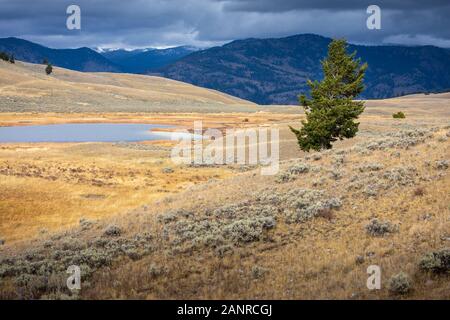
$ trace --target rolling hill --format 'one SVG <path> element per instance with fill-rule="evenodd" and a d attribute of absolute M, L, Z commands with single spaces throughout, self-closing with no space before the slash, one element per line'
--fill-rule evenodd
<path fill-rule="evenodd" d="M 306 34 L 277 39 L 251 39 L 234 41 L 228 44 L 193 53 L 160 70 L 163 76 L 228 93 L 261 104 L 298 104 L 297 95 L 308 90 L 306 83 L 307 79 L 318 79 L 322 78 L 320 62 L 327 54 L 327 47 L 331 39 L 316 35 Z M 442 91 L 450 88 L 450 50 L 431 46 L 410 47 L 402 46 L 370 46 L 350 45 L 350 51 L 356 50 L 363 61 L 368 62 L 369 66 L 366 78 L 366 89 L 360 98 L 388 98 L 413 93 Z"/>
<path fill-rule="evenodd" d="M 0 61 L 0 112 L 20 112 L 24 111 L 35 112 L 160 112 L 180 111 L 192 112 L 251 110 L 255 109 L 255 104 L 217 91 L 202 88 L 170 79 L 152 76 L 112 73 L 97 73 L 79 72 L 55 67 L 52 74 L 48 76 L 44 73 L 45 66 L 37 64 L 31 64 L 18 61 L 14 64 L 8 62 Z"/>

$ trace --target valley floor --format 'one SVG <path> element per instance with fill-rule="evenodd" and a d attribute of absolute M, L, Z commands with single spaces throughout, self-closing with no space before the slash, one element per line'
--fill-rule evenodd
<path fill-rule="evenodd" d="M 448 109 L 439 105 L 434 112 L 422 107 L 406 109 L 407 119 L 393 120 L 391 114 L 407 106 L 380 105 L 369 108 L 361 119 L 361 130 L 356 138 L 336 143 L 334 150 L 308 154 L 300 152 L 287 124 L 298 125 L 299 117 L 289 112 L 263 112 L 224 114 L 37 114 L 7 113 L 0 115 L 0 125 L 13 125 L 79 122 L 143 122 L 177 124 L 189 129 L 194 119 L 203 120 L 206 128 L 250 127 L 265 126 L 280 129 L 281 172 L 275 176 L 261 176 L 258 168 L 242 166 L 174 166 L 169 157 L 172 144 L 167 142 L 112 144 L 105 143 L 61 144 L 0 144 L 0 238 L 6 242 L 0 248 L 0 298 L 25 299 L 34 298 L 53 299 L 57 298 L 108 299 L 127 298 L 150 299 L 321 299 L 450 298 L 450 280 L 448 271 L 426 268 L 421 261 L 425 254 L 450 247 L 450 179 L 449 175 L 450 135 Z M 82 266 L 82 289 L 78 294 L 65 288 L 66 268 L 73 264 Z M 389 279 L 400 272 L 407 273 L 412 288 L 406 295 L 396 295 L 389 291 Z M 382 271 L 382 289 L 371 291 L 366 288 L 368 265 L 379 265 Z"/>

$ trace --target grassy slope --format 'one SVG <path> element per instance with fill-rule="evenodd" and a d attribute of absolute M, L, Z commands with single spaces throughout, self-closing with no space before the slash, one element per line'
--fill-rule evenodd
<path fill-rule="evenodd" d="M 258 171 L 239 174 L 221 181 L 212 181 L 192 187 L 178 194 L 160 198 L 146 206 L 59 233 L 41 234 L 31 245 L 27 242 L 3 246 L 3 255 L 12 257 L 16 268 L 29 268 L 30 264 L 48 264 L 55 270 L 54 277 L 64 277 L 64 265 L 84 258 L 93 270 L 101 269 L 89 277 L 90 286 L 82 291 L 82 298 L 370 298 L 392 298 L 387 289 L 388 277 L 401 271 L 407 272 L 413 281 L 413 291 L 405 298 L 450 298 L 448 277 L 429 275 L 418 270 L 418 262 L 424 253 L 449 246 L 450 232 L 449 216 L 450 188 L 448 169 L 437 167 L 437 162 L 448 159 L 450 151 L 448 135 L 449 128 L 447 119 L 424 119 L 420 116 L 398 121 L 388 117 L 362 117 L 362 130 L 357 138 L 337 144 L 334 151 L 320 153 L 320 159 L 299 154 L 286 129 L 282 125 L 282 172 L 288 171 L 291 166 L 306 162 L 312 169 L 307 173 L 295 175 L 290 182 L 277 183 L 277 177 L 260 176 Z M 288 203 L 297 199 L 295 195 L 283 200 L 290 191 L 301 189 L 322 190 L 326 200 L 337 196 L 342 202 L 341 208 L 303 222 L 286 224 Z M 261 232 L 250 227 L 257 236 L 246 243 L 224 232 L 234 221 L 258 221 L 258 212 L 264 212 L 278 221 L 275 228 Z M 58 297 L 67 290 L 61 285 L 38 289 L 42 279 L 39 272 L 28 276 L 26 297 L 39 297 L 43 294 L 57 293 L 46 297 Z M 380 265 L 383 273 L 382 291 L 368 291 L 365 286 L 367 277 L 366 268 L 372 264 Z M 398 231 L 377 237 L 366 234 L 365 226 L 374 218 L 398 226 Z M 15 298 L 22 294 L 17 288 L 24 285 L 13 278 L 0 287 L 0 296 Z M 120 237 L 108 237 L 103 234 L 108 225 L 115 225 L 122 229 Z M 393 137 L 388 133 L 416 132 L 425 131 L 423 141 L 420 135 Z M 279 204 L 265 203 L 260 200 L 262 194 L 275 196 L 274 201 L 282 199 Z M 211 229 L 198 229 L 206 220 L 219 225 Z M 213 211 L 219 208 L 236 215 L 231 219 Z M 193 216 L 185 217 L 177 212 L 173 221 L 173 212 L 180 209 L 192 212 Z M 231 233 L 244 236 L 248 230 L 242 225 Z M 376 141 L 393 145 L 373 149 L 370 145 Z M 355 262 L 358 255 L 363 257 L 363 263 Z M 31 254 L 31 262 L 23 257 L 26 253 Z M 111 266 L 108 272 L 100 271 L 106 266 Z M 368 169 L 372 163 L 380 169 Z M 178 232 L 180 227 L 189 229 Z M 193 234 L 185 233 L 192 228 Z M 168 218 L 157 219 L 162 215 Z"/>
<path fill-rule="evenodd" d="M 276 177 L 263 177 L 256 171 L 238 173 L 227 168 L 175 168 L 175 174 L 162 174 L 161 169 L 168 165 L 167 150 L 142 151 L 103 144 L 1 146 L 2 174 L 0 204 L 11 221 L 1 227 L 12 236 L 0 249 L 2 260 L 0 274 L 17 273 L 11 277 L 3 277 L 0 286 L 0 298 L 67 298 L 65 284 L 67 265 L 83 262 L 84 282 L 81 298 L 353 298 L 392 298 L 387 289 L 388 277 L 401 271 L 407 272 L 413 281 L 413 291 L 404 298 L 449 298 L 450 283 L 447 275 L 434 276 L 418 270 L 418 261 L 425 252 L 450 246 L 450 185 L 448 169 L 438 168 L 437 162 L 449 159 L 449 117 L 450 104 L 448 94 L 428 96 L 418 95 L 379 101 L 370 101 L 361 121 L 361 130 L 356 138 L 337 143 L 334 150 L 313 158 L 298 151 L 296 144 L 285 123 L 266 121 L 280 127 L 282 172 L 288 171 L 291 166 L 306 163 L 312 168 L 308 173 L 295 175 L 291 181 L 279 184 Z M 342 207 L 300 223 L 286 223 L 286 212 L 293 211 L 288 203 L 297 199 L 295 195 L 284 198 L 291 190 L 306 189 L 322 190 L 325 200 L 337 197 L 342 200 Z M 128 75 L 74 74 L 68 84 L 73 90 L 89 90 L 88 99 L 106 98 L 104 90 L 110 86 L 124 90 L 117 82 Z M 373 217 L 397 226 L 399 231 L 376 238 L 366 233 L 365 227 Z M 366 268 L 373 263 L 382 267 L 382 291 L 368 291 Z M 26 100 L 28 108 L 33 105 L 25 95 L 40 94 L 39 84 L 49 91 L 48 80 L 59 84 L 59 80 L 42 79 L 33 83 L 10 105 L 19 106 Z M 264 212 L 277 221 L 271 230 L 246 229 L 244 221 L 258 223 L 258 212 Z M 32 241 L 10 241 L 21 238 L 14 228 L 36 234 L 39 218 L 43 224 L 49 223 L 49 231 L 34 236 Z M 255 232 L 247 243 L 232 237 L 224 231 L 235 221 L 242 223 L 231 234 L 246 235 L 246 231 Z M 61 232 L 53 232 L 52 224 L 76 225 L 81 216 L 92 221 Z M 210 125 L 229 126 L 242 124 L 242 114 L 236 122 L 223 123 L 216 116 L 209 116 Z M 110 225 L 117 225 L 122 231 L 119 237 L 104 236 L 104 231 Z M 64 111 L 61 95 L 55 95 L 45 100 Z M 425 131 L 425 139 L 405 147 L 421 129 Z M 403 110 L 408 118 L 394 121 L 390 114 Z M 27 71 L 41 66 L 28 66 L 16 81 L 27 79 Z M 261 203 L 262 194 L 269 194 L 276 203 Z M 391 137 L 388 133 L 413 132 L 413 136 Z M 198 229 L 206 221 L 213 223 L 216 228 Z M 21 115 L 10 115 L 6 120 L 20 122 Z M 194 213 L 187 217 L 173 211 L 180 209 Z M 376 148 L 379 141 L 394 145 Z M 220 212 L 231 212 L 231 218 L 222 217 Z M 83 84 L 85 75 L 95 84 Z M 250 115 L 250 124 L 262 125 Z M 25 113 L 23 120 L 32 121 L 33 117 Z M 188 184 L 193 180 L 201 183 L 193 186 Z M 140 100 L 133 96 L 130 105 Z M 356 261 L 358 256 L 362 256 L 362 264 Z M 224 180 L 206 181 L 216 177 Z M 374 163 L 378 170 L 369 169 Z M 71 98 L 81 99 L 78 93 Z M 41 113 L 38 118 L 45 122 Z M 116 107 L 123 110 L 123 104 Z"/>
<path fill-rule="evenodd" d="M 44 66 L 19 62 L 14 65 L 0 61 L 0 112 L 19 112 L 23 111 L 40 112 L 137 112 L 183 111 L 187 108 L 193 111 L 223 110 L 225 108 L 231 111 L 242 110 L 254 110 L 254 104 L 219 92 L 198 87 L 180 82 L 158 77 L 109 73 L 84 73 L 53 67 L 53 73 L 49 76 L 45 75 Z"/>

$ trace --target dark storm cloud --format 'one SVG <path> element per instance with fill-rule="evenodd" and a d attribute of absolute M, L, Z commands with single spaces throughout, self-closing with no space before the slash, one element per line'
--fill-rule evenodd
<path fill-rule="evenodd" d="M 375 4 L 385 9 L 399 9 L 403 10 L 424 9 L 437 8 L 446 6 L 449 4 L 448 0 L 430 0 L 426 1 L 414 0 L 380 0 L 376 1 L 370 0 L 301 0 L 286 0 L 282 1 L 266 0 L 215 0 L 217 1 L 225 3 L 225 9 L 233 11 L 266 12 L 279 12 L 292 10 L 311 9 L 334 10 L 358 10 L 362 8 L 367 8 L 370 4 Z"/>
<path fill-rule="evenodd" d="M 432 0 L 427 1 L 407 0 L 385 1 L 346 0 L 342 1 L 330 0 L 194 0 L 42 0 L 32 2 L 28 0 L 0 0 L 0 37 L 11 36 L 21 37 L 53 47 L 77 47 L 81 46 L 126 47 L 166 46 L 186 44 L 209 46 L 223 43 L 231 40 L 252 37 L 278 37 L 301 33 L 314 33 L 332 37 L 346 37 L 352 42 L 369 43 L 433 44 L 450 47 L 450 1 Z M 82 9 L 82 31 L 70 31 L 66 29 L 66 7 L 71 4 L 78 4 Z M 366 9 L 369 4 L 378 4 L 382 10 L 382 30 L 371 31 L 366 28 Z"/>

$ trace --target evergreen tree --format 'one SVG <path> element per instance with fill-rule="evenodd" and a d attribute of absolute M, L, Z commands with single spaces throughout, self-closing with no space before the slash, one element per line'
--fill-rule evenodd
<path fill-rule="evenodd" d="M 49 75 L 52 73 L 53 69 L 51 64 L 49 64 L 51 63 L 47 64 L 47 66 L 45 70 L 46 74 Z"/>
<path fill-rule="evenodd" d="M 347 54 L 347 42 L 344 40 L 333 40 L 330 44 L 328 50 L 328 56 L 321 62 L 324 75 L 324 79 L 321 82 L 308 80 L 308 84 L 311 98 L 308 98 L 304 95 L 300 96 L 300 103 L 304 107 L 306 115 L 306 121 L 302 121 L 303 126 L 300 130 L 290 127 L 291 131 L 296 135 L 300 148 L 305 151 L 327 149 L 331 149 L 333 142 L 339 139 L 350 138 L 354 137 L 358 130 L 359 123 L 353 122 L 364 110 L 364 103 L 359 101 L 352 101 L 364 90 L 363 79 L 367 68 L 367 64 L 361 64 L 360 59 L 355 59 L 356 53 Z"/>
<path fill-rule="evenodd" d="M 0 59 L 1 59 L 5 61 L 9 61 L 9 56 L 8 54 L 4 52 L 0 52 Z"/>

